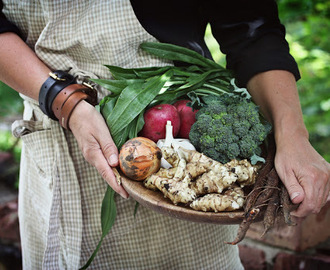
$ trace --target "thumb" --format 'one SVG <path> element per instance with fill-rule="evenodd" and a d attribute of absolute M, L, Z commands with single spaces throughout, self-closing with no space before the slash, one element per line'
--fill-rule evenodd
<path fill-rule="evenodd" d="M 305 197 L 305 193 L 303 188 L 299 183 L 294 175 L 290 175 L 283 178 L 281 178 L 289 194 L 292 203 L 297 204 L 301 203 L 304 199 Z"/>
<path fill-rule="evenodd" d="M 102 151 L 108 162 L 110 166 L 115 167 L 117 166 L 119 161 L 118 158 L 118 150 L 116 146 L 110 137 L 108 141 L 109 142 L 101 142 L 101 147 Z"/>

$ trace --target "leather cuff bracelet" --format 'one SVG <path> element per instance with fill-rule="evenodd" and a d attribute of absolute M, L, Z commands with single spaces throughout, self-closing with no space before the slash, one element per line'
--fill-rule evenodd
<path fill-rule="evenodd" d="M 87 99 L 88 97 L 88 95 L 86 93 L 78 91 L 71 94 L 67 99 L 63 105 L 59 116 L 59 121 L 62 127 L 66 128 L 64 129 L 69 129 L 68 123 L 72 113 L 76 106 L 83 100 Z"/>
<path fill-rule="evenodd" d="M 58 94 L 55 98 L 52 104 L 52 110 L 54 114 L 57 119 L 60 119 L 61 115 L 62 108 L 64 104 L 67 100 L 73 93 L 80 92 L 84 92 L 87 90 L 86 87 L 83 86 L 79 84 L 71 84 L 65 88 L 60 92 Z"/>
<path fill-rule="evenodd" d="M 93 106 L 97 104 L 97 92 L 95 89 L 79 84 L 71 84 L 58 93 L 54 100 L 52 104 L 52 110 L 55 116 L 59 121 L 62 127 L 69 129 L 68 122 L 74 109 L 80 101 L 85 100 L 89 103 L 93 105 Z"/>
<path fill-rule="evenodd" d="M 43 84 L 40 90 L 39 95 L 39 105 L 42 111 L 53 120 L 57 120 L 52 110 L 52 104 L 55 98 L 58 94 L 61 91 L 66 87 L 74 82 L 74 80 L 75 80 L 73 76 L 63 71 L 58 70 L 58 71 L 51 72 L 49 73 L 49 77 Z"/>

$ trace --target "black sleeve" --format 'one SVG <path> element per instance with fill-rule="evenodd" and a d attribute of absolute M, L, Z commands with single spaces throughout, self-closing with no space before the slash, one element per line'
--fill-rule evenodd
<path fill-rule="evenodd" d="M 294 74 L 297 81 L 300 77 L 299 71 L 295 61 L 289 52 L 289 47 L 285 37 L 285 27 L 279 22 L 277 6 L 275 0 L 232 0 L 228 1 L 212 0 L 169 0 L 165 1 L 143 0 L 130 0 L 139 21 L 146 30 L 160 41 L 183 46 L 194 50 L 207 57 L 211 56 L 204 42 L 205 25 L 210 22 L 213 34 L 219 43 L 221 51 L 226 54 L 227 68 L 234 71 L 238 84 L 245 87 L 250 78 L 261 72 L 272 70 L 287 70 Z"/>
<path fill-rule="evenodd" d="M 204 40 L 204 34 L 207 23 L 207 18 L 201 17 L 199 0 L 168 0 L 164 1 L 146 0 L 131 0 L 131 3 L 136 16 L 144 29 L 161 42 L 174 44 L 194 50 L 207 58 L 212 58 Z"/>
<path fill-rule="evenodd" d="M 21 33 L 18 27 L 9 21 L 7 19 L 3 13 L 2 14 L 3 4 L 2 0 L 0 0 L 0 34 L 6 32 L 13 32 L 20 36 L 21 36 Z"/>
<path fill-rule="evenodd" d="M 232 0 L 225 3 L 224 5 L 222 1 L 204 1 L 203 11 L 209 19 L 211 25 L 212 33 L 219 43 L 221 50 L 226 56 L 228 68 L 233 70 L 240 86 L 246 86 L 249 79 L 258 73 L 271 70 L 286 70 L 292 72 L 297 81 L 300 77 L 299 71 L 295 61 L 289 52 L 289 46 L 285 38 L 285 27 L 279 22 L 277 6 L 274 0 L 255 0 L 251 1 L 241 0 Z"/>

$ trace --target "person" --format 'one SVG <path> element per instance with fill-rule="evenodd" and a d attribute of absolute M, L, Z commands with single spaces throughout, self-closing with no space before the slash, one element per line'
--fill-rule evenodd
<path fill-rule="evenodd" d="M 89 269 L 243 269 L 238 254 L 238 247 L 223 243 L 234 238 L 237 227 L 195 223 L 171 218 L 140 207 L 134 219 L 133 212 L 135 203 L 122 186 L 117 183 L 111 168 L 118 166 L 118 150 L 114 144 L 104 119 L 94 106 L 86 85 L 90 85 L 97 90 L 97 101 L 101 100 L 108 92 L 90 81 L 94 78 L 111 78 L 104 64 L 126 67 L 161 66 L 169 64 L 138 49 L 139 43 L 146 41 L 168 42 L 191 48 L 210 58 L 210 55 L 203 40 L 206 24 L 210 23 L 214 34 L 227 58 L 227 67 L 233 70 L 239 85 L 246 86 L 253 98 L 269 121 L 273 124 L 277 148 L 275 162 L 277 172 L 287 188 L 292 201 L 300 206 L 292 213 L 298 217 L 304 217 L 312 213 L 317 213 L 326 202 L 330 190 L 329 165 L 313 148 L 308 140 L 308 133 L 304 125 L 296 85 L 299 72 L 285 40 L 285 30 L 278 18 L 276 3 L 270 0 L 242 1 L 172 1 L 160 2 L 147 0 L 75 1 L 50 1 L 24 2 L 13 0 L 5 0 L 1 2 L 0 51 L 0 80 L 19 92 L 23 98 L 25 108 L 23 119 L 13 123 L 13 133 L 22 139 L 22 151 L 19 193 L 19 214 L 24 269 L 77 269 L 84 265 L 94 250 L 101 235 L 100 206 L 108 184 L 121 196 L 116 195 L 117 215 L 115 222 Z M 55 89 L 62 97 L 70 86 L 71 104 L 67 109 L 59 112 L 47 98 L 47 94 Z M 51 101 L 62 104 L 55 96 Z M 78 88 L 73 88 L 72 84 L 79 84 Z"/>

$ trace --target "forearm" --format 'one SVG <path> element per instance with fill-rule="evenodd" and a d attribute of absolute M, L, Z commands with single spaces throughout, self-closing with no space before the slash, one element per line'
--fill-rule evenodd
<path fill-rule="evenodd" d="M 24 42 L 20 37 L 13 33 L 8 33 L 0 34 L 0 80 L 19 92 L 36 100 L 38 100 L 39 91 L 41 86 L 49 76 L 48 73 L 51 71 Z"/>
<path fill-rule="evenodd" d="M 85 101 L 81 101 L 73 110 L 69 123 L 71 130 L 76 138 L 86 160 L 95 167 L 112 188 L 122 196 L 127 199 L 128 194 L 122 186 L 118 185 L 116 178 L 111 168 L 118 165 L 118 151 L 112 139 L 109 131 L 100 113 L 92 106 Z M 40 88 L 49 76 L 50 70 L 24 42 L 15 33 L 5 33 L 0 35 L 0 80 L 7 84 L 19 92 L 36 100 L 38 100 Z"/>
<path fill-rule="evenodd" d="M 277 173 L 289 192 L 292 202 L 299 205 L 298 209 L 292 213 L 299 217 L 304 217 L 312 213 L 318 213 L 327 200 L 330 188 L 330 165 L 315 150 L 310 143 L 308 139 L 308 133 L 304 124 L 296 83 L 294 77 L 290 72 L 277 70 L 273 70 L 255 75 L 248 83 L 248 88 L 254 100 L 260 107 L 262 112 L 265 116 L 273 125 L 275 135 L 276 145 L 275 165 Z"/>
<path fill-rule="evenodd" d="M 278 142 L 289 136 L 302 136 L 308 139 L 308 133 L 304 124 L 295 78 L 290 72 L 278 70 L 272 70 L 274 71 L 269 71 L 258 74 L 251 78 L 248 83 L 247 87 L 252 96 L 255 103 L 259 105 L 262 113 L 273 125 L 276 139 Z"/>

